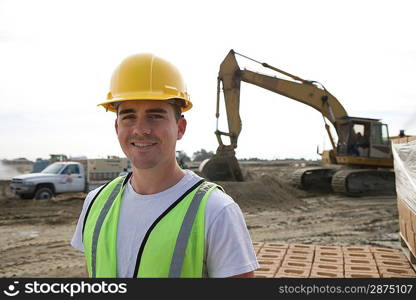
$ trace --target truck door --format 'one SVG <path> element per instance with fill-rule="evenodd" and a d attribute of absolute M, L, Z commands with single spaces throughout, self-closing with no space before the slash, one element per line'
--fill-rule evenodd
<path fill-rule="evenodd" d="M 79 166 L 76 164 L 68 164 L 62 171 L 60 175 L 60 181 L 59 183 L 61 192 L 80 192 L 84 190 L 85 183 L 85 179 L 83 175 L 80 171 Z"/>

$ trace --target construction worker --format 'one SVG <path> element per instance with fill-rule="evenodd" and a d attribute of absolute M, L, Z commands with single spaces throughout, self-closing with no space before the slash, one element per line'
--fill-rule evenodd
<path fill-rule="evenodd" d="M 84 252 L 89 277 L 253 277 L 253 271 L 259 267 L 246 224 L 239 206 L 218 185 L 206 181 L 191 171 L 180 168 L 176 160 L 176 141 L 182 138 L 186 130 L 187 122 L 183 115 L 192 105 L 183 80 L 178 70 L 167 61 L 151 54 L 137 54 L 129 57 L 122 61 L 113 74 L 107 100 L 101 104 L 105 109 L 116 113 L 115 128 L 121 148 L 132 164 L 132 173 L 119 177 L 91 192 L 87 196 L 71 243 L 74 248 Z"/>
<path fill-rule="evenodd" d="M 359 132 L 358 131 L 357 137 L 356 144 L 355 146 L 357 150 L 358 156 L 368 156 L 368 148 L 369 146 L 367 138 Z"/>

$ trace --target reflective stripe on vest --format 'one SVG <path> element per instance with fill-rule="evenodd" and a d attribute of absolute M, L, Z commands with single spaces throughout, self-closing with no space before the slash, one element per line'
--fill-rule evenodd
<path fill-rule="evenodd" d="M 199 187 L 199 188 L 192 200 L 190 206 L 189 206 L 184 219 L 182 223 L 176 243 L 173 255 L 169 273 L 169 277 L 174 278 L 181 276 L 182 267 L 185 256 L 185 252 L 186 248 L 194 222 L 199 207 L 203 197 L 213 185 L 205 182 Z"/>
<path fill-rule="evenodd" d="M 154 222 L 146 234 L 138 253 L 134 277 L 202 277 L 202 272 L 205 238 L 204 222 L 206 198 L 216 188 L 222 188 L 212 183 L 201 180 L 176 201 Z M 117 277 L 117 236 L 118 218 L 122 196 L 124 190 L 123 177 L 119 177 L 112 181 L 101 192 L 94 203 L 90 205 L 90 212 L 86 217 L 84 233 L 84 249 L 89 275 L 93 277 Z"/>

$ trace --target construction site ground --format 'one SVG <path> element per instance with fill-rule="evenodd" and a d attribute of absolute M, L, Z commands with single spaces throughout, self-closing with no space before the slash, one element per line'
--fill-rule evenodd
<path fill-rule="evenodd" d="M 326 192 L 306 192 L 293 187 L 289 181 L 291 173 L 302 165 L 294 162 L 244 163 L 243 171 L 247 179 L 245 182 L 218 182 L 236 201 L 244 213 L 247 225 L 259 256 L 260 248 L 270 244 L 285 245 L 285 254 L 289 254 L 286 249 L 296 248 L 296 245 L 310 245 L 315 252 L 322 246 L 336 246 L 335 250 L 343 254 L 348 247 L 367 247 L 364 252 L 375 253 L 377 248 L 387 248 L 403 254 L 403 250 L 400 241 L 397 201 L 395 196 L 348 197 Z M 22 200 L 11 195 L 2 196 L 0 200 L 0 277 L 83 277 L 85 265 L 83 254 L 71 247 L 70 243 L 83 202 L 85 193 L 59 195 L 52 200 Z M 283 262 L 281 258 L 278 266 L 283 267 Z M 290 277 L 303 276 L 292 273 Z M 371 258 L 377 263 L 374 253 Z M 346 276 L 345 270 L 340 277 Z M 405 273 L 410 277 L 414 273 Z M 409 270 L 414 271 L 409 263 Z"/>

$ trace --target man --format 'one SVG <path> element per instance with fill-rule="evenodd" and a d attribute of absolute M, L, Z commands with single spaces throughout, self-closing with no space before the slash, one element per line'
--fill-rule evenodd
<path fill-rule="evenodd" d="M 359 131 L 357 135 L 356 146 L 358 156 L 368 156 L 368 142 L 366 137 L 364 136 L 363 136 Z"/>
<path fill-rule="evenodd" d="M 182 139 L 188 125 L 182 114 L 192 107 L 185 85 L 179 72 L 172 64 L 151 54 L 138 54 L 126 58 L 114 72 L 106 102 L 99 104 L 116 113 L 115 129 L 121 148 L 132 164 L 132 173 L 115 179 L 106 185 L 89 193 L 86 199 L 71 244 L 75 248 L 85 253 L 88 275 L 92 277 L 253 277 L 253 271 L 259 267 L 249 234 L 241 211 L 237 204 L 215 184 L 207 182 L 191 171 L 180 168 L 176 160 L 176 141 Z"/>

